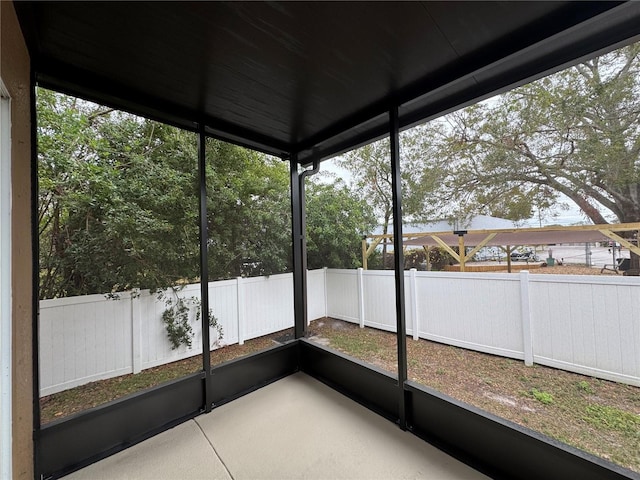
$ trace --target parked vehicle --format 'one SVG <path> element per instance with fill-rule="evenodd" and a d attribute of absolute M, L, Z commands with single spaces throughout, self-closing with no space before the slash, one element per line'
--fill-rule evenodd
<path fill-rule="evenodd" d="M 540 262 L 539 256 L 533 250 L 529 249 L 522 251 L 516 251 L 512 252 L 510 256 L 512 261 Z"/>

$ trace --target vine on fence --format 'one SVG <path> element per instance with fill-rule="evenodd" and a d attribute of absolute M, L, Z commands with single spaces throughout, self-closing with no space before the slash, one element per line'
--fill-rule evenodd
<path fill-rule="evenodd" d="M 172 296 L 168 296 L 163 292 L 157 292 L 158 299 L 163 299 L 166 307 L 162 314 L 162 320 L 165 325 L 167 336 L 173 351 L 183 345 L 191 349 L 194 333 L 191 325 L 192 308 L 193 310 L 193 321 L 198 322 L 201 317 L 201 302 L 199 298 L 193 296 L 188 298 L 178 297 L 176 288 L 171 288 Z M 216 337 L 213 344 L 219 344 L 223 337 L 223 329 L 214 315 L 211 309 L 209 309 L 209 326 L 216 332 Z"/>

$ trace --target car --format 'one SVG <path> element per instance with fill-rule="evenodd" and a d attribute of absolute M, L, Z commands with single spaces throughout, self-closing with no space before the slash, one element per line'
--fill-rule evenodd
<path fill-rule="evenodd" d="M 537 254 L 533 250 L 529 249 L 524 251 L 515 251 L 510 254 L 511 260 L 512 261 L 540 262 L 540 259 Z"/>

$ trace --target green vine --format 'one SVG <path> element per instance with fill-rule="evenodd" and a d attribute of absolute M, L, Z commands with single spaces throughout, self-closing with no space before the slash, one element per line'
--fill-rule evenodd
<path fill-rule="evenodd" d="M 191 308 L 194 307 L 193 321 L 198 322 L 201 317 L 201 300 L 195 297 L 185 298 L 178 297 L 175 289 L 171 289 L 173 293 L 173 298 L 167 296 L 162 292 L 158 292 L 158 299 L 164 298 L 166 308 L 162 314 L 162 320 L 165 326 L 167 337 L 171 345 L 172 350 L 178 349 L 182 345 L 191 348 L 194 334 L 191 324 Z M 209 309 L 209 325 L 215 332 L 215 338 L 211 345 L 218 345 L 223 337 L 223 329 L 214 315 L 211 309 Z"/>
<path fill-rule="evenodd" d="M 189 319 L 189 308 L 186 304 L 184 298 L 178 298 L 175 303 L 170 299 L 165 300 L 165 304 L 169 307 L 162 312 L 162 319 L 165 325 L 167 336 L 171 344 L 172 351 L 184 345 L 191 349 L 192 344 L 193 332 Z"/>

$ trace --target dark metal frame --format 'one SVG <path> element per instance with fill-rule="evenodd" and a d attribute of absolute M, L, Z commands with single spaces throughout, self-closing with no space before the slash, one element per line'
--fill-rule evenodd
<path fill-rule="evenodd" d="M 398 376 L 394 376 L 329 349 L 306 341 L 306 284 L 304 179 L 309 173 L 300 171 L 300 152 L 290 152 L 285 158 L 290 164 L 295 341 L 212 368 L 209 353 L 206 199 L 206 136 L 215 136 L 221 126 L 207 125 L 206 118 L 198 124 L 198 161 L 200 185 L 200 254 L 203 342 L 203 371 L 127 397 L 45 426 L 40 426 L 38 362 L 38 306 L 37 145 L 37 132 L 34 89 L 36 80 L 35 73 L 32 79 L 32 229 L 34 252 L 33 283 L 34 434 L 36 478 L 60 476 L 120 450 L 233 399 L 300 370 L 322 381 L 415 434 L 427 440 L 472 466 L 496 478 L 559 478 L 578 477 L 583 479 L 638 478 L 633 472 L 572 448 L 460 402 L 408 380 L 405 326 L 399 131 L 401 124 L 398 111 L 408 94 L 386 105 L 390 138 L 393 199 Z M 349 126 L 345 123 L 317 136 L 317 143 L 300 145 L 300 149 L 313 152 L 304 161 L 320 162 L 323 150 L 313 150 L 319 143 L 339 134 L 339 128 Z M 362 124 L 381 112 L 381 104 L 375 106 L 348 124 Z M 244 138 L 245 132 L 238 131 L 238 144 L 259 145 L 264 143 L 263 138 Z M 376 126 L 363 129 L 362 142 L 384 132 Z M 323 153 L 338 151 L 331 147 Z"/>
<path fill-rule="evenodd" d="M 392 179 L 392 189 L 394 264 L 395 281 L 397 346 L 399 423 L 401 429 L 406 430 L 406 401 L 404 389 L 404 385 L 407 380 L 407 364 L 406 329 L 404 283 L 404 263 L 402 213 L 401 173 L 400 160 L 399 129 L 398 107 L 394 106 L 389 110 L 390 156 Z"/>
<path fill-rule="evenodd" d="M 198 133 L 198 162 L 199 184 L 200 188 L 199 195 L 199 223 L 200 245 L 200 270 L 201 310 L 202 352 L 202 357 L 204 377 L 203 394 L 205 412 L 210 412 L 212 407 L 212 403 L 210 395 L 211 373 L 210 368 L 210 353 L 209 304 L 208 285 L 209 281 L 208 266 L 208 251 L 207 247 L 208 243 L 207 219 L 206 170 L 206 138 L 203 125 L 201 123 Z"/>
<path fill-rule="evenodd" d="M 61 476 L 119 451 L 218 406 L 300 370 L 323 382 L 475 468 L 495 478 L 565 478 L 577 476 L 583 479 L 639 478 L 634 473 L 448 397 L 407 379 L 407 353 L 405 329 L 399 129 L 397 106 L 391 106 L 389 113 L 394 225 L 395 272 L 398 372 L 396 376 L 306 340 L 305 242 L 304 227 L 305 208 L 303 194 L 305 172 L 300 172 L 296 153 L 289 157 L 291 188 L 292 236 L 294 279 L 295 340 L 274 348 L 211 368 L 208 352 L 209 339 L 203 334 L 203 371 L 124 398 L 42 427 L 39 423 L 39 407 L 37 318 L 34 314 L 34 405 L 36 457 L 36 478 Z M 203 332 L 208 332 L 208 300 L 205 153 L 206 129 L 200 126 L 198 141 L 200 196 L 201 279 Z M 35 106 L 33 101 L 34 182 L 37 186 L 37 168 Z M 34 292 L 37 292 L 37 257 L 34 257 Z M 37 249 L 37 228 L 34 224 L 34 245 Z M 34 312 L 37 312 L 37 294 L 34 294 Z M 37 188 L 32 199 L 37 209 Z"/>
<path fill-rule="evenodd" d="M 300 191 L 300 175 L 298 168 L 297 154 L 293 153 L 289 159 L 290 165 L 291 214 L 292 228 L 292 249 L 294 304 L 294 319 L 295 317 L 294 330 L 296 339 L 304 337 L 306 333 L 306 324 L 303 320 L 305 316 L 306 306 L 303 278 L 305 274 L 302 243 L 304 240 L 304 234 L 302 228 L 302 217 L 304 213 L 302 207 Z"/>

